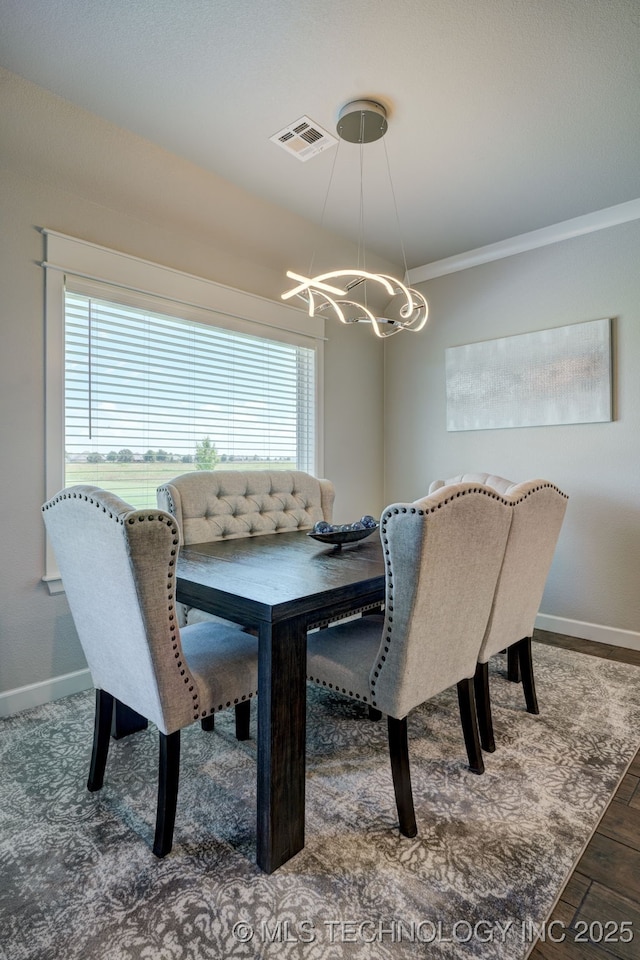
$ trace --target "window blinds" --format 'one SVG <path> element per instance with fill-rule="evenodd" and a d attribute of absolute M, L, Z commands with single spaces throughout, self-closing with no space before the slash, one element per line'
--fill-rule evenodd
<path fill-rule="evenodd" d="M 186 470 L 212 467 L 217 453 L 217 468 L 258 467 L 298 469 L 314 472 L 315 429 L 315 349 L 257 336 L 65 289 L 65 485 L 82 482 L 103 486 L 138 507 L 155 506 L 157 485 Z"/>

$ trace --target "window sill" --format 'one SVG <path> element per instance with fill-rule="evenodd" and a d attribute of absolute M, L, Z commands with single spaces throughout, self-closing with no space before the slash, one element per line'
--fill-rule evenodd
<path fill-rule="evenodd" d="M 57 595 L 65 592 L 62 581 L 59 575 L 55 575 L 51 576 L 43 576 L 41 581 L 45 582 L 49 590 L 50 595 Z"/>

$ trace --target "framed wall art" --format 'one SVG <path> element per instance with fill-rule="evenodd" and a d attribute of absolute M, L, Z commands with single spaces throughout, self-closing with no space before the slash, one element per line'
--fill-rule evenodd
<path fill-rule="evenodd" d="M 611 421 L 612 417 L 611 366 L 611 319 L 605 318 L 445 349 L 447 404 L 447 431 L 455 431 Z"/>

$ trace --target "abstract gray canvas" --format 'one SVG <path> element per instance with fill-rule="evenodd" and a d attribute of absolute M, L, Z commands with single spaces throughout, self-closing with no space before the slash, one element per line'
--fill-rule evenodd
<path fill-rule="evenodd" d="M 609 421 L 612 417 L 611 400 L 611 368 L 610 319 L 601 319 L 446 349 L 447 431 L 454 431 Z"/>

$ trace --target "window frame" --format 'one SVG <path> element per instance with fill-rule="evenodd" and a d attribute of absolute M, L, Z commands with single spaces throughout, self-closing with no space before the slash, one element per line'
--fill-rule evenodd
<path fill-rule="evenodd" d="M 296 308 L 104 247 L 44 228 L 45 258 L 41 264 L 45 272 L 45 495 L 47 500 L 64 487 L 64 439 L 65 301 L 66 277 L 76 278 L 90 284 L 94 282 L 103 297 L 107 287 L 116 296 L 118 291 L 148 298 L 150 307 L 164 304 L 168 313 L 180 308 L 194 319 L 215 326 L 312 348 L 314 352 L 315 449 L 314 454 L 316 476 L 323 476 L 324 424 L 323 381 L 325 329 L 323 317 L 311 317 Z M 42 578 L 47 584 L 51 593 L 60 593 L 63 589 L 51 545 L 46 537 L 45 572 Z"/>

